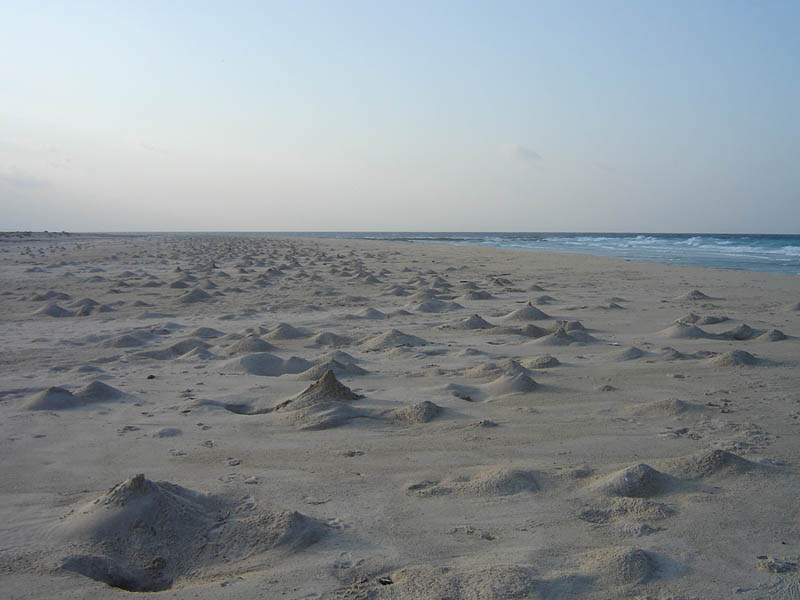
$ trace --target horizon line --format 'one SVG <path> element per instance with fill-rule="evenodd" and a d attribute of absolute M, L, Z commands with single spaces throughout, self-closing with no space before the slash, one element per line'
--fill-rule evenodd
<path fill-rule="evenodd" d="M 103 235 L 164 234 L 274 234 L 278 235 L 295 234 L 449 234 L 543 234 L 551 235 L 566 234 L 601 235 L 680 235 L 703 236 L 737 235 L 742 236 L 800 236 L 800 232 L 796 233 L 760 232 L 755 231 L 743 232 L 677 231 L 614 231 L 554 230 L 381 230 L 377 229 L 351 230 L 199 230 L 157 229 L 127 230 L 88 230 L 84 231 L 70 230 L 46 230 L 22 229 L 18 230 L 0 230 L 0 235 L 17 234 L 69 234 L 84 235 L 88 234 Z"/>

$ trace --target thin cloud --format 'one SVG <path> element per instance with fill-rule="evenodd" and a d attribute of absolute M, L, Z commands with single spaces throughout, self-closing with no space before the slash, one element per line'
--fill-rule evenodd
<path fill-rule="evenodd" d="M 615 174 L 617 169 L 607 164 L 595 161 L 591 164 L 598 170 L 608 174 Z"/>
<path fill-rule="evenodd" d="M 527 146 L 516 143 L 507 143 L 502 146 L 502 149 L 505 154 L 515 159 L 525 162 L 533 162 L 542 160 L 542 156 L 533 149 Z"/>
<path fill-rule="evenodd" d="M 23 172 L 13 167 L 12 169 L 0 170 L 0 182 L 4 183 L 6 186 L 20 190 L 36 189 L 40 188 L 49 187 L 50 181 Z"/>
<path fill-rule="evenodd" d="M 523 160 L 530 161 L 541 160 L 542 158 L 540 154 L 533 150 L 529 148 L 524 146 L 518 145 L 515 150 L 515 153 L 517 157 Z"/>
<path fill-rule="evenodd" d="M 167 150 L 164 148 L 151 143 L 146 141 L 141 141 L 139 145 L 142 149 L 148 152 L 156 153 L 161 154 L 168 154 Z"/>

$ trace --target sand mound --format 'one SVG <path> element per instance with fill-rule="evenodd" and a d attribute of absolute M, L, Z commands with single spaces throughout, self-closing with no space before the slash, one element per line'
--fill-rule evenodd
<path fill-rule="evenodd" d="M 631 407 L 627 412 L 634 415 L 641 416 L 668 417 L 677 417 L 692 413 L 697 413 L 706 411 L 706 407 L 674 398 L 669 398 L 645 403 Z"/>
<path fill-rule="evenodd" d="M 700 316 L 694 313 L 690 313 L 686 315 L 675 320 L 676 323 L 679 323 L 689 325 L 697 324 L 701 320 Z"/>
<path fill-rule="evenodd" d="M 405 287 L 398 285 L 393 285 L 386 288 L 383 294 L 384 295 L 402 297 L 410 295 Z"/>
<path fill-rule="evenodd" d="M 678 300 L 699 301 L 702 300 L 708 300 L 713 298 L 696 289 L 695 289 L 675 298 Z"/>
<path fill-rule="evenodd" d="M 532 321 L 549 319 L 553 318 L 551 317 L 528 302 L 528 305 L 513 311 L 499 318 L 505 322 L 513 321 Z"/>
<path fill-rule="evenodd" d="M 682 323 L 675 323 L 675 324 L 661 331 L 660 333 L 665 336 L 674 339 L 694 339 L 707 338 L 711 337 L 708 333 L 696 326 Z"/>
<path fill-rule="evenodd" d="M 410 600 L 521 600 L 534 597 L 536 586 L 533 569 L 513 565 L 505 566 L 478 567 L 469 569 L 426 565 L 407 567 L 378 578 L 365 578 L 341 592 L 336 598 L 368 600 L 397 599 Z"/>
<path fill-rule="evenodd" d="M 275 407 L 275 411 L 286 410 L 292 411 L 296 410 L 317 404 L 329 402 L 333 401 L 338 402 L 352 402 L 363 397 L 355 393 L 350 388 L 339 382 L 333 371 L 329 369 L 315 382 L 298 395 L 281 403 Z"/>
<path fill-rule="evenodd" d="M 80 402 L 85 403 L 106 402 L 116 400 L 124 397 L 125 393 L 118 389 L 99 381 L 94 381 L 89 384 L 75 393 L 75 397 L 79 399 Z"/>
<path fill-rule="evenodd" d="M 696 322 L 700 325 L 712 325 L 724 322 L 730 319 L 726 316 L 722 315 L 718 316 L 713 315 L 709 315 L 701 318 Z"/>
<path fill-rule="evenodd" d="M 265 352 L 270 352 L 276 350 L 275 346 L 264 340 L 260 337 L 256 335 L 249 335 L 239 340 L 224 350 L 223 353 L 228 356 L 237 356 L 247 354 Z"/>
<path fill-rule="evenodd" d="M 100 303 L 93 299 L 88 297 L 84 297 L 71 303 L 70 306 L 75 307 L 94 307 L 99 305 Z"/>
<path fill-rule="evenodd" d="M 424 313 L 436 313 L 449 312 L 464 309 L 462 305 L 455 302 L 446 301 L 435 299 L 432 299 L 415 304 L 408 305 L 408 308 L 414 311 Z"/>
<path fill-rule="evenodd" d="M 102 313 L 114 312 L 114 309 L 110 306 L 106 304 L 99 304 L 95 305 L 89 304 L 83 304 L 75 314 L 75 316 L 82 317 L 89 316 L 95 312 Z"/>
<path fill-rule="evenodd" d="M 150 339 L 152 339 L 152 335 L 147 332 L 135 332 L 115 337 L 103 343 L 103 347 L 120 348 L 126 348 L 139 347 L 147 344 Z"/>
<path fill-rule="evenodd" d="M 513 359 L 505 359 L 498 362 L 489 362 L 464 370 L 464 376 L 479 378 L 486 377 L 497 377 L 503 375 L 529 374 L 529 371 L 517 361 Z"/>
<path fill-rule="evenodd" d="M 457 322 L 453 324 L 448 324 L 440 326 L 443 329 L 474 330 L 481 330 L 494 328 L 495 326 L 490 323 L 477 314 L 473 314 L 473 315 Z"/>
<path fill-rule="evenodd" d="M 568 332 L 583 331 L 587 330 L 580 320 L 559 320 L 555 323 L 557 327 L 561 327 Z"/>
<path fill-rule="evenodd" d="M 75 311 L 75 316 L 81 317 L 90 316 L 94 311 L 94 307 L 92 306 L 87 306 L 89 305 L 79 308 L 76 313 Z"/>
<path fill-rule="evenodd" d="M 280 323 L 265 335 L 266 338 L 276 340 L 285 340 L 298 339 L 308 337 L 308 334 L 304 331 L 297 328 L 287 323 Z"/>
<path fill-rule="evenodd" d="M 524 373 L 519 373 L 515 375 L 504 375 L 481 387 L 487 396 L 493 399 L 508 395 L 529 393 L 535 391 L 538 385 L 531 377 Z"/>
<path fill-rule="evenodd" d="M 372 307 L 368 307 L 356 314 L 360 317 L 366 319 L 377 320 L 384 319 L 388 318 L 388 315 L 379 310 Z"/>
<path fill-rule="evenodd" d="M 206 349 L 198 347 L 176 358 L 177 361 L 202 361 L 217 360 L 219 357 L 213 354 L 213 353 Z"/>
<path fill-rule="evenodd" d="M 140 474 L 117 485 L 95 500 L 75 510 L 59 528 L 59 535 L 78 552 L 63 559 L 62 568 L 129 591 L 157 591 L 170 588 L 175 581 L 226 575 L 249 570 L 248 559 L 258 556 L 263 560 L 271 550 L 281 550 L 281 554 L 299 551 L 320 539 L 326 531 L 321 524 L 295 512 L 261 512 L 241 511 L 233 502 L 198 493 L 168 482 L 152 482 Z"/>
<path fill-rule="evenodd" d="M 620 470 L 604 477 L 593 485 L 594 489 L 603 494 L 611 496 L 633 497 L 644 498 L 658 494 L 665 490 L 668 482 L 668 477 L 643 462 Z"/>
<path fill-rule="evenodd" d="M 59 387 L 50 387 L 33 397 L 26 405 L 27 410 L 61 410 L 73 408 L 80 406 L 79 402 L 70 391 Z"/>
<path fill-rule="evenodd" d="M 493 285 L 499 287 L 505 287 L 510 286 L 514 283 L 505 277 L 499 276 L 493 276 L 491 275 L 485 278 L 485 282 L 489 285 Z"/>
<path fill-rule="evenodd" d="M 288 412 L 286 416 L 287 420 L 299 429 L 308 431 L 330 429 L 344 425 L 354 419 L 370 417 L 367 413 L 358 410 L 349 405 L 338 402 L 323 402 Z"/>
<path fill-rule="evenodd" d="M 125 395 L 122 391 L 99 381 L 94 381 L 74 394 L 65 388 L 51 387 L 33 397 L 25 406 L 29 410 L 65 410 L 84 406 L 95 403 L 113 401 L 124 397 Z"/>
<path fill-rule="evenodd" d="M 442 293 L 442 291 L 428 288 L 429 289 L 423 289 L 418 291 L 408 298 L 416 302 L 423 302 L 429 300 L 438 298 Z"/>
<path fill-rule="evenodd" d="M 215 329 L 208 327 L 199 327 L 190 332 L 188 336 L 204 339 L 212 339 L 220 337 L 226 334 Z"/>
<path fill-rule="evenodd" d="M 352 320 L 355 319 L 359 319 L 380 320 L 388 318 L 388 315 L 372 307 L 367 307 L 357 313 L 353 314 L 348 314 L 343 317 L 346 319 Z"/>
<path fill-rule="evenodd" d="M 333 359 L 331 359 L 320 363 L 299 374 L 298 377 L 300 379 L 317 380 L 330 370 L 338 377 L 345 377 L 360 376 L 368 374 L 369 372 L 351 362 L 343 362 Z"/>
<path fill-rule="evenodd" d="M 365 350 L 372 351 L 377 351 L 400 347 L 408 347 L 423 346 L 429 344 L 426 340 L 412 335 L 406 334 L 396 329 L 391 330 L 368 338 L 360 344 Z"/>
<path fill-rule="evenodd" d="M 624 348 L 611 353 L 610 356 L 611 360 L 621 362 L 638 359 L 646 355 L 646 353 L 640 349 L 634 346 Z"/>
<path fill-rule="evenodd" d="M 281 403 L 275 407 L 275 411 L 282 411 L 287 413 L 287 420 L 302 430 L 321 430 L 340 426 L 353 419 L 369 416 L 365 413 L 357 410 L 348 404 L 363 397 L 354 392 L 337 380 L 333 371 L 328 370 L 322 377 L 297 396 Z"/>
<path fill-rule="evenodd" d="M 60 301 L 66 301 L 71 299 L 70 295 L 62 292 L 58 292 L 53 290 L 49 290 L 43 294 L 35 294 L 30 297 L 30 301 L 36 301 L 38 302 L 51 300 Z"/>
<path fill-rule="evenodd" d="M 537 339 L 533 343 L 542 345 L 559 346 L 568 345 L 577 342 L 577 339 L 572 337 L 564 328 L 558 328 L 553 332 Z"/>
<path fill-rule="evenodd" d="M 177 302 L 184 304 L 189 304 L 201 302 L 207 302 L 213 299 L 213 297 L 200 288 L 195 288 L 183 294 L 177 298 Z"/>
<path fill-rule="evenodd" d="M 471 301 L 490 300 L 495 299 L 495 296 L 485 290 L 469 289 L 465 293 L 458 297 L 459 300 L 466 301 Z"/>
<path fill-rule="evenodd" d="M 529 491 L 537 491 L 539 486 L 533 471 L 514 468 L 501 467 L 488 469 L 463 482 L 457 482 L 459 489 L 471 495 L 480 496 L 504 496 Z"/>
<path fill-rule="evenodd" d="M 156 280 L 151 280 L 146 282 L 140 287 L 147 288 L 154 288 L 161 287 L 165 285 L 165 282 L 160 281 Z"/>
<path fill-rule="evenodd" d="M 146 311 L 138 315 L 136 318 L 143 320 L 162 319 L 175 317 L 177 315 L 167 313 L 155 312 L 150 311 Z"/>
<path fill-rule="evenodd" d="M 313 362 L 317 364 L 331 360 L 335 360 L 342 363 L 348 363 L 357 364 L 359 360 L 346 352 L 339 350 L 334 350 L 321 355 L 315 358 Z"/>
<path fill-rule="evenodd" d="M 144 359 L 167 360 L 178 358 L 194 350 L 206 350 L 211 346 L 200 338 L 187 338 L 164 349 L 139 352 L 132 355 L 133 359 Z"/>
<path fill-rule="evenodd" d="M 597 342 L 598 340 L 592 336 L 582 331 L 578 330 L 569 331 L 563 326 L 557 328 L 554 332 L 534 340 L 530 343 L 551 346 L 561 346 L 573 344 L 585 344 Z"/>
<path fill-rule="evenodd" d="M 643 583 L 656 576 L 658 569 L 655 559 L 646 551 L 636 548 L 605 548 L 588 553 L 582 564 L 582 570 L 591 574 L 601 585 L 615 587 L 636 585 Z"/>
<path fill-rule="evenodd" d="M 660 352 L 663 359 L 668 361 L 675 360 L 702 359 L 711 358 L 718 355 L 717 353 L 710 351 L 699 351 L 692 353 L 683 353 L 671 347 L 663 347 Z"/>
<path fill-rule="evenodd" d="M 454 287 L 450 283 L 439 275 L 435 275 L 429 279 L 429 283 L 431 287 L 436 288 L 449 288 Z"/>
<path fill-rule="evenodd" d="M 371 273 L 364 271 L 360 271 L 353 277 L 362 281 L 363 283 L 372 284 L 383 283 Z"/>
<path fill-rule="evenodd" d="M 743 350 L 735 350 L 723 353 L 709 360 L 719 366 L 752 366 L 760 364 L 761 361 L 753 355 Z"/>
<path fill-rule="evenodd" d="M 555 367 L 561 364 L 557 358 L 548 354 L 543 355 L 526 360 L 523 364 L 530 369 L 542 369 Z"/>
<path fill-rule="evenodd" d="M 679 319 L 675 319 L 675 323 L 683 323 L 687 325 L 715 325 L 730 320 L 724 315 L 707 315 L 703 317 L 694 313 L 689 313 L 689 314 Z"/>
<path fill-rule="evenodd" d="M 74 317 L 75 313 L 66 309 L 65 309 L 56 303 L 50 303 L 45 306 L 37 310 L 32 314 L 37 315 L 43 315 L 57 318 Z"/>
<path fill-rule="evenodd" d="M 312 343 L 307 347 L 315 347 L 319 348 L 324 347 L 334 347 L 332 348 L 347 346 L 353 343 L 350 338 L 330 332 L 322 332 L 317 334 L 311 339 Z"/>
<path fill-rule="evenodd" d="M 758 334 L 757 332 L 746 324 L 743 324 L 738 327 L 724 332 L 718 335 L 723 339 L 737 340 L 741 341 L 750 339 Z"/>
<path fill-rule="evenodd" d="M 507 334 L 518 335 L 530 338 L 539 339 L 552 333 L 552 330 L 540 327 L 532 323 L 528 323 L 521 327 L 504 327 L 498 330 L 500 333 Z"/>
<path fill-rule="evenodd" d="M 95 373 L 106 373 L 103 369 L 97 366 L 93 365 L 83 365 L 74 368 L 73 370 L 78 373 L 82 374 Z"/>
<path fill-rule="evenodd" d="M 261 352 L 237 357 L 223 364 L 222 368 L 223 372 L 229 372 L 244 373 L 262 376 L 279 376 L 285 374 L 298 374 L 312 367 L 313 363 L 301 358 L 293 356 L 285 360 L 273 354 L 266 352 Z"/>
<path fill-rule="evenodd" d="M 756 338 L 757 340 L 762 341 L 767 341 L 772 342 L 781 341 L 787 339 L 787 336 L 781 331 L 777 329 L 773 329 L 766 332 Z"/>
<path fill-rule="evenodd" d="M 408 491 L 417 495 L 426 497 L 453 494 L 482 497 L 489 497 L 506 496 L 520 493 L 537 491 L 539 487 L 534 471 L 504 467 L 491 467 L 468 477 L 459 477 L 439 482 L 425 481 L 409 486 Z"/>
<path fill-rule="evenodd" d="M 430 401 L 423 401 L 418 403 L 391 411 L 388 414 L 389 420 L 395 423 L 416 424 L 426 423 L 437 417 L 441 412 L 441 407 Z"/>
<path fill-rule="evenodd" d="M 678 477 L 690 479 L 697 479 L 712 476 L 719 473 L 738 474 L 750 471 L 759 468 L 757 464 L 727 451 L 717 449 L 698 453 L 672 461 L 668 471 Z"/>
<path fill-rule="evenodd" d="M 666 346 L 668 347 L 662 347 L 660 351 L 661 355 L 664 360 L 680 360 L 688 358 L 686 354 L 682 353 L 676 349 L 672 347 Z"/>
<path fill-rule="evenodd" d="M 631 498 L 619 497 L 614 499 L 605 507 L 587 509 L 581 512 L 579 519 L 596 524 L 611 523 L 633 519 L 637 521 L 659 521 L 673 516 L 677 511 L 669 505 L 641 498 Z"/>
<path fill-rule="evenodd" d="M 479 387 L 450 383 L 443 387 L 443 392 L 451 395 L 462 400 L 468 401 L 470 402 L 482 399 L 485 395 Z"/>

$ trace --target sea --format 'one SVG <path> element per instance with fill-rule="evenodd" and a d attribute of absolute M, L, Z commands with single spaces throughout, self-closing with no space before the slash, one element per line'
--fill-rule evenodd
<path fill-rule="evenodd" d="M 396 240 L 417 243 L 439 243 L 481 246 L 538 252 L 565 252 L 657 263 L 800 275 L 800 235 L 686 233 L 557 233 L 523 232 L 299 232 L 287 235 L 311 237 Z"/>

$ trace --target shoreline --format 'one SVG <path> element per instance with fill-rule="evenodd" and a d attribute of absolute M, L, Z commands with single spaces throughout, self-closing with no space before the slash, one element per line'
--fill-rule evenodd
<path fill-rule="evenodd" d="M 479 253 L 486 251 L 491 252 L 510 253 L 524 257 L 541 257 L 546 260 L 555 260 L 558 256 L 568 261 L 573 258 L 579 263 L 585 260 L 607 261 L 611 264 L 619 263 L 642 267 L 646 270 L 659 267 L 691 270 L 710 271 L 733 275 L 740 274 L 746 279 L 748 275 L 759 276 L 774 276 L 796 281 L 800 275 L 789 273 L 778 273 L 770 271 L 757 271 L 701 265 L 676 264 L 567 251 L 552 251 L 535 249 L 509 248 L 468 244 L 456 244 L 438 241 L 417 242 L 416 247 L 423 248 L 428 247 L 445 249 L 461 248 Z M 377 238 L 342 238 L 283 236 L 279 234 L 265 233 L 252 236 L 247 233 L 240 234 L 235 232 L 203 233 L 143 232 L 141 233 L 70 233 L 68 239 L 77 240 L 113 240 L 157 238 L 179 240 L 193 237 L 219 239 L 228 236 L 238 240 L 247 239 L 258 241 L 294 241 L 342 243 L 355 243 L 362 242 L 388 245 L 397 244 L 401 247 L 415 247 L 415 240 L 401 240 Z M 43 238 L 35 241 L 45 241 L 53 238 Z M 24 240 L 0 240 L 20 242 Z"/>
<path fill-rule="evenodd" d="M 535 253 L 548 252 L 604 257 L 656 264 L 692 266 L 763 273 L 800 275 L 800 245 L 792 245 L 791 241 L 800 244 L 800 236 L 791 234 L 727 234 L 581 233 L 508 233 L 444 232 L 174 232 L 86 232 L 82 233 L 22 232 L 7 232 L 0 235 L 0 241 L 5 242 L 23 237 L 32 241 L 53 238 L 57 236 L 112 237 L 186 237 L 199 236 L 268 239 L 337 239 L 391 241 L 406 243 L 442 243 L 475 247 L 491 247 Z"/>

